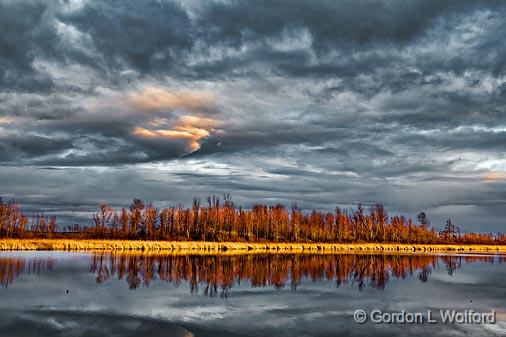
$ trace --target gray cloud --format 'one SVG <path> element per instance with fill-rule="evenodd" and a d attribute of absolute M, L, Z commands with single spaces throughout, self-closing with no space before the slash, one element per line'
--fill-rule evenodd
<path fill-rule="evenodd" d="M 21 1 L 8 1 L 0 3 L 0 29 L 2 33 L 0 40 L 0 88 L 4 91 L 32 91 L 47 92 L 53 85 L 52 79 L 39 73 L 33 64 L 38 53 L 52 53 L 56 36 L 53 28 L 46 20 L 46 5 L 42 3 L 36 3 Z"/>
<path fill-rule="evenodd" d="M 304 1 L 206 2 L 72 1 L 3 1 L 0 6 L 0 164 L 1 194 L 18 197 L 31 211 L 37 208 L 61 214 L 65 221 L 83 221 L 99 200 L 109 199 L 118 206 L 139 195 L 160 204 L 189 200 L 195 195 L 230 192 L 247 207 L 255 200 L 270 202 L 299 200 L 307 208 L 332 209 L 336 203 L 346 204 L 384 202 L 390 211 L 414 215 L 420 208 L 432 212 L 439 223 L 452 214 L 467 229 L 500 231 L 503 225 L 505 196 L 502 192 L 506 179 L 505 138 L 506 133 L 505 20 L 506 7 L 502 1 Z M 68 193 L 54 186 L 68 186 Z"/>

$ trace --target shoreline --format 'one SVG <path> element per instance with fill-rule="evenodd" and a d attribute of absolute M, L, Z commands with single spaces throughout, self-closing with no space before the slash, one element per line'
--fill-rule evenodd
<path fill-rule="evenodd" d="M 140 251 L 174 253 L 180 254 L 185 253 L 237 253 L 241 254 L 258 253 L 327 253 L 358 252 L 423 253 L 506 253 L 506 245 L 475 245 L 453 244 L 407 244 L 385 243 L 256 243 L 238 242 L 164 241 L 116 240 L 46 239 L 0 239 L 0 251 L 34 251 L 38 250 L 51 251 L 115 251 L 119 252 Z"/>

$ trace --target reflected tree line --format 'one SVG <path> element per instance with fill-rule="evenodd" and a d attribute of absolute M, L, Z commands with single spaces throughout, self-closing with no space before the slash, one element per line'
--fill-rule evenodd
<path fill-rule="evenodd" d="M 31 274 L 39 274 L 46 271 L 50 271 L 53 269 L 54 263 L 52 259 L 48 258 L 32 258 L 28 259 L 20 257 L 0 257 L 0 285 L 5 289 L 15 281 L 17 277 L 24 273 Z"/>
<path fill-rule="evenodd" d="M 178 287 L 182 282 L 188 283 L 192 294 L 202 293 L 207 296 L 228 296 L 230 290 L 234 285 L 249 284 L 254 287 L 274 286 L 277 290 L 288 287 L 294 292 L 305 278 L 312 281 L 329 280 L 334 281 L 336 286 L 351 283 L 361 290 L 366 287 L 382 290 L 391 278 L 403 279 L 415 275 L 423 282 L 427 282 L 431 272 L 436 266 L 443 264 L 450 275 L 463 264 L 479 262 L 484 263 L 504 262 L 506 257 L 484 256 L 451 256 L 419 255 L 373 255 L 345 254 L 333 255 L 275 254 L 220 256 L 199 255 L 181 256 L 174 255 L 110 254 L 94 254 L 91 270 L 96 276 L 97 283 L 103 283 L 110 279 L 126 280 L 131 290 L 143 286 L 149 286 L 152 281 L 163 281 Z"/>
<path fill-rule="evenodd" d="M 180 205 L 175 207 L 159 208 L 135 198 L 128 208 L 116 209 L 105 203 L 100 204 L 98 212 L 93 214 L 93 226 L 88 227 L 76 225 L 58 229 L 56 218 L 37 214 L 30 217 L 22 213 L 17 203 L 0 201 L 0 237 L 25 238 L 43 237 L 48 238 L 62 237 L 85 238 L 160 240 L 201 241 L 287 242 L 371 242 L 431 244 L 438 243 L 485 244 L 506 244 L 506 234 L 461 233 L 460 228 L 449 219 L 438 233 L 423 211 L 419 213 L 416 221 L 400 215 L 389 215 L 380 203 L 366 208 L 359 204 L 356 209 L 344 210 L 338 207 L 332 212 L 305 212 L 294 203 L 290 208 L 280 204 L 273 205 L 257 204 L 250 209 L 239 208 L 226 193 L 221 200 L 218 196 L 208 197 L 205 205 L 196 197 L 190 207 L 186 208 Z"/>
<path fill-rule="evenodd" d="M 506 256 L 468 256 L 449 255 L 445 256 L 427 255 L 373 255 L 351 254 L 320 255 L 314 254 L 260 254 L 238 255 L 161 255 L 122 253 L 97 253 L 92 256 L 90 264 L 90 272 L 96 275 L 96 283 L 101 284 L 113 279 L 124 280 L 131 290 L 148 286 L 153 282 L 166 282 L 176 287 L 184 283 L 189 285 L 192 294 L 227 297 L 234 285 L 248 284 L 254 287 L 262 287 L 271 286 L 278 290 L 288 287 L 295 292 L 304 280 L 314 281 L 331 280 L 338 287 L 345 284 L 351 284 L 360 290 L 364 288 L 383 289 L 391 278 L 404 279 L 415 275 L 421 282 L 427 282 L 433 269 L 439 266 L 444 266 L 450 275 L 463 265 L 470 263 L 506 263 Z M 54 264 L 52 259 L 37 258 L 27 259 L 20 257 L 0 257 L 0 285 L 5 288 L 12 284 L 21 273 L 36 274 L 53 270 Z"/>

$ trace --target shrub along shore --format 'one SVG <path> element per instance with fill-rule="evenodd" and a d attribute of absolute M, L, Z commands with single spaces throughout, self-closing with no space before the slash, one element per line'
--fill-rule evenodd
<path fill-rule="evenodd" d="M 198 241 L 194 242 L 172 241 L 110 240 L 61 239 L 0 239 L 0 250 L 7 251 L 25 251 L 34 250 L 57 251 L 95 251 L 99 250 L 108 251 L 141 251 L 175 253 L 221 253 L 225 252 L 234 253 L 319 253 L 358 252 L 372 252 L 435 253 L 506 253 L 506 245 L 474 245 L 452 244 L 415 244 L 381 243 L 258 243 L 236 242 L 206 242 Z"/>

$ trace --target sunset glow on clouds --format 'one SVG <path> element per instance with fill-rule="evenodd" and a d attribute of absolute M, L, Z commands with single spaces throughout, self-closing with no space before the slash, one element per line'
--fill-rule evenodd
<path fill-rule="evenodd" d="M 184 90 L 174 91 L 164 88 L 149 86 L 140 92 L 132 93 L 128 95 L 128 101 L 142 116 L 146 110 L 154 115 L 143 115 L 148 121 L 145 126 L 134 126 L 132 134 L 138 137 L 155 139 L 160 138 L 168 140 L 186 140 L 188 151 L 193 152 L 199 150 L 201 146 L 199 141 L 207 137 L 213 132 L 218 124 L 218 120 L 208 117 L 187 114 L 214 109 L 216 102 L 216 98 L 211 92 L 194 90 Z"/>
<path fill-rule="evenodd" d="M 82 220 L 82 214 L 96 208 L 96 199 L 123 205 L 135 196 L 161 204 L 190 200 L 196 195 L 229 193 L 247 208 L 253 201 L 282 202 L 300 201 L 301 207 L 333 210 L 336 204 L 345 205 L 384 203 L 387 210 L 412 216 L 422 209 L 439 225 L 451 216 L 463 229 L 499 231 L 506 217 L 506 114 L 506 38 L 506 3 L 498 1 L 323 1 L 282 2 L 166 1 L 149 4 L 141 1 L 18 1 L 0 1 L 0 193 L 34 209 L 58 212 L 80 205 L 68 219 Z"/>
<path fill-rule="evenodd" d="M 169 129 L 147 129 L 143 127 L 134 127 L 133 134 L 140 137 L 151 138 L 180 139 L 188 140 L 188 146 L 190 151 L 196 151 L 201 148 L 199 141 L 204 138 L 209 136 L 215 129 L 213 128 L 218 124 L 215 120 L 208 118 L 184 115 L 184 116 L 179 117 L 175 125 Z M 159 120 L 155 120 L 155 125 L 160 125 Z"/>
<path fill-rule="evenodd" d="M 142 92 L 130 93 L 128 99 L 136 108 L 155 112 L 179 109 L 185 110 L 205 110 L 213 106 L 215 101 L 214 95 L 210 92 L 205 91 L 189 90 L 173 91 L 166 89 L 152 86 L 147 86 Z"/>
<path fill-rule="evenodd" d="M 491 173 L 487 173 L 484 177 L 485 180 L 489 182 L 492 182 L 500 180 L 506 180 L 506 172 L 489 172 Z"/>
<path fill-rule="evenodd" d="M 8 117 L 0 117 L 0 125 L 4 125 L 11 124 L 14 120 L 12 118 Z"/>

